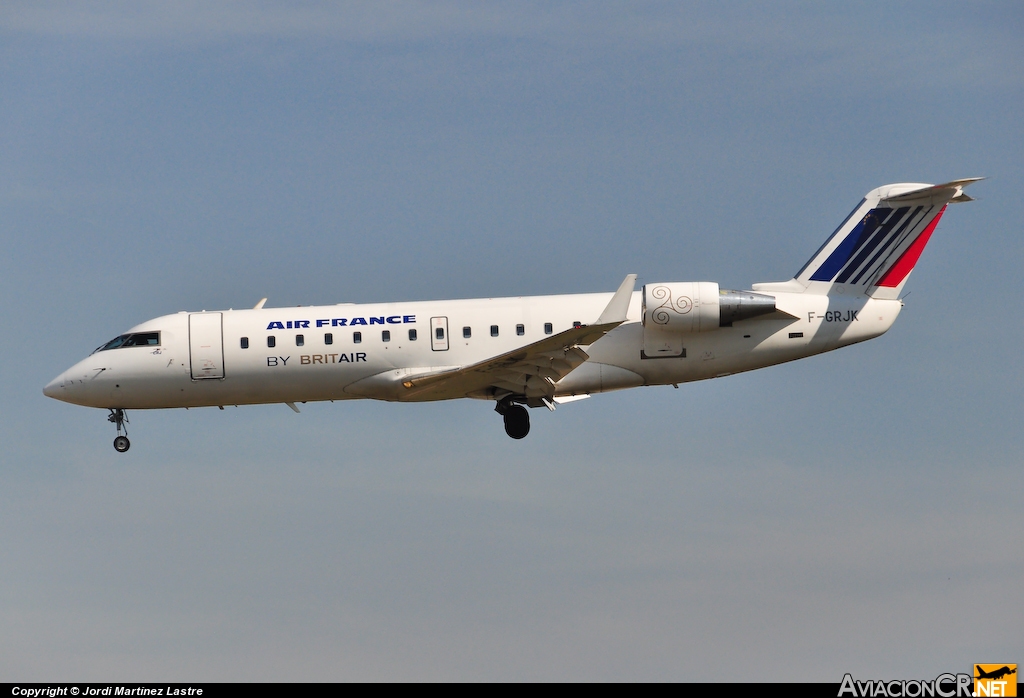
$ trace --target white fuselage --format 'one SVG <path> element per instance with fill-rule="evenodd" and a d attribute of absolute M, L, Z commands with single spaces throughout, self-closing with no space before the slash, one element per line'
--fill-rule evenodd
<path fill-rule="evenodd" d="M 468 366 L 582 324 L 593 323 L 613 295 L 608 293 L 572 295 L 240 310 L 217 313 L 178 313 L 154 319 L 132 328 L 129 333 L 159 332 L 159 344 L 98 350 L 57 377 L 43 390 L 48 396 L 72 403 L 102 408 L 143 409 L 354 399 L 411 400 L 490 396 L 482 394 L 432 392 L 426 397 L 404 396 L 394 378 Z M 893 324 L 903 305 L 898 300 L 879 300 L 864 295 L 773 293 L 778 312 L 707 331 L 683 335 L 684 356 L 645 358 L 641 292 L 632 294 L 627 320 L 585 349 L 590 358 L 555 384 L 555 397 L 589 394 L 644 385 L 674 384 L 726 375 L 797 359 L 882 335 Z M 196 338 L 197 327 L 217 328 L 221 334 L 204 344 Z"/>

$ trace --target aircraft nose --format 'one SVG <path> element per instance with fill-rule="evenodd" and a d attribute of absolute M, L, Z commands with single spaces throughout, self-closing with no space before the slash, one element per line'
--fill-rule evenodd
<path fill-rule="evenodd" d="M 62 373 L 47 384 L 43 389 L 43 394 L 48 397 L 59 399 L 63 398 L 64 388 L 64 374 Z"/>

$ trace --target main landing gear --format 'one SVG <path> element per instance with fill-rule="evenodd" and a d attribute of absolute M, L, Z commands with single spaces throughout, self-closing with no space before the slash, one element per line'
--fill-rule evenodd
<path fill-rule="evenodd" d="M 503 416 L 506 433 L 513 439 L 521 439 L 527 436 L 530 430 L 530 422 L 529 415 L 526 408 L 513 402 L 509 398 L 505 398 L 497 403 L 495 410 Z"/>
<path fill-rule="evenodd" d="M 111 409 L 108 417 L 108 421 L 115 424 L 117 431 L 117 435 L 113 443 L 115 450 L 120 453 L 126 452 L 130 447 L 130 442 L 127 436 L 127 430 L 125 426 L 128 422 L 125 410 L 119 408 L 117 409 Z"/>

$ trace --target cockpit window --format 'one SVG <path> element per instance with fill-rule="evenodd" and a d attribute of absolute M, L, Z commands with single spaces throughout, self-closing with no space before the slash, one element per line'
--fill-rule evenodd
<path fill-rule="evenodd" d="M 94 353 L 97 352 L 117 348 L 123 345 L 124 341 L 131 335 L 125 335 L 119 336 L 103 345 L 102 345 L 95 350 Z"/>
<path fill-rule="evenodd" d="M 122 346 L 128 347 L 131 346 L 160 346 L 160 339 L 159 332 L 151 332 L 149 333 L 139 333 L 131 334 Z"/>
<path fill-rule="evenodd" d="M 121 335 L 101 346 L 96 349 L 93 353 L 123 347 L 152 346 L 160 346 L 160 332 L 147 332 L 145 333 L 133 333 Z"/>

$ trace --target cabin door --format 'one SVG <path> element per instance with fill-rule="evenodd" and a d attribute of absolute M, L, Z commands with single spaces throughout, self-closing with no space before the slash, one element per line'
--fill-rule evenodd
<path fill-rule="evenodd" d="M 448 321 L 447 317 L 432 317 L 430 321 L 431 325 L 431 340 L 432 350 L 437 351 L 446 351 L 449 349 L 448 326 Z"/>
<path fill-rule="evenodd" d="M 224 361 L 222 327 L 222 313 L 214 312 L 210 313 L 194 313 L 189 315 L 189 333 L 191 376 L 193 380 L 206 379 L 219 379 L 224 378 Z"/>

